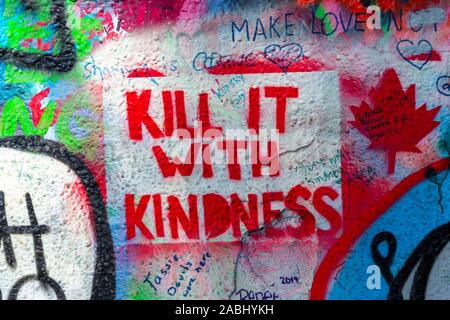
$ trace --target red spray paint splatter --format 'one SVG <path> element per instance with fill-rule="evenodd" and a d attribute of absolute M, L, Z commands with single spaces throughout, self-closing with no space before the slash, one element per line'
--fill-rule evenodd
<path fill-rule="evenodd" d="M 48 88 L 36 94 L 31 100 L 29 106 L 31 110 L 32 114 L 32 121 L 35 127 L 37 127 L 39 123 L 45 108 L 43 108 L 42 103 L 43 100 L 48 97 L 48 96 L 50 92 L 50 88 Z M 55 124 L 59 114 L 61 107 L 59 104 L 57 108 L 55 111 L 52 122 L 51 127 Z"/>
<path fill-rule="evenodd" d="M 435 4 L 439 4 L 441 0 L 411 0 L 406 2 L 401 0 L 377 0 L 375 4 L 379 6 L 382 11 L 395 10 L 401 9 L 405 11 L 413 11 L 426 9 L 431 3 Z M 360 12 L 366 10 L 366 6 L 364 6 L 360 0 L 340 0 L 336 1 L 354 12 Z M 302 6 L 312 5 L 320 3 L 320 0 L 297 0 L 297 3 Z"/>
<path fill-rule="evenodd" d="M 184 1 L 149 0 L 145 1 L 139 0 L 125 0 L 115 5 L 114 9 L 117 13 L 121 28 L 128 32 L 130 32 L 136 29 L 150 25 L 165 22 L 175 21 L 181 13 L 181 11 Z"/>

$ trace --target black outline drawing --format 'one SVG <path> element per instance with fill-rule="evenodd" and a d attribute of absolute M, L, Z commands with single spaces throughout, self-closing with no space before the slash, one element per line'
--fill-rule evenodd
<path fill-rule="evenodd" d="M 406 39 L 398 41 L 396 47 L 397 51 L 402 58 L 407 62 L 416 68 L 420 70 L 421 70 L 429 63 L 432 56 L 433 48 L 430 42 L 424 39 L 422 39 L 415 44 L 410 40 Z M 408 58 L 408 57 L 404 55 L 404 53 L 400 47 L 401 43 L 402 45 L 403 43 L 407 43 L 411 46 L 420 46 L 421 43 L 425 43 L 429 45 L 430 49 L 427 53 L 428 53 L 427 59 L 426 60 L 422 60 L 422 64 L 417 64 L 409 59 Z"/>
<path fill-rule="evenodd" d="M 271 44 L 267 46 L 264 50 L 264 58 L 276 65 L 286 74 L 290 66 L 299 60 L 303 56 L 304 52 L 303 53 L 303 48 L 300 44 L 296 43 L 290 43 L 281 46 L 277 44 Z M 290 47 L 295 48 L 299 48 L 298 54 L 290 61 L 286 61 L 285 59 L 286 64 L 284 65 L 280 64 L 278 60 L 277 54 L 282 52 L 280 51 L 284 49 Z M 289 52 L 293 49 L 288 49 Z M 273 55 L 275 52 L 275 56 Z"/>
<path fill-rule="evenodd" d="M 115 281 L 116 277 L 115 270 L 115 263 L 114 248 L 105 205 L 97 183 L 94 177 L 82 160 L 65 148 L 62 144 L 44 139 L 39 136 L 15 136 L 0 139 L 0 148 L 8 148 L 17 150 L 45 155 L 57 160 L 69 167 L 80 179 L 86 191 L 92 210 L 96 241 L 96 249 L 95 266 L 92 291 L 91 300 L 111 300 L 115 298 L 116 290 Z M 54 290 L 58 298 L 62 298 L 61 291 L 59 294 L 55 285 L 46 273 L 45 266 L 45 261 L 37 262 L 38 274 L 25 277 L 19 280 L 13 288 L 19 289 L 27 281 L 35 279 L 42 280 Z M 31 198 L 27 196 L 27 203 L 31 224 L 31 230 L 27 231 L 33 235 L 33 239 L 35 244 L 35 248 L 42 248 L 42 241 L 39 246 L 39 239 L 36 238 L 36 234 L 46 232 L 45 226 L 38 226 L 37 220 L 33 220 L 34 211 L 32 208 Z M 0 233 L 0 244 L 2 241 L 5 249 L 9 238 L 4 236 L 4 232 Z M 0 215 L 0 230 L 3 231 L 7 218 L 3 219 L 3 215 Z M 15 259 L 10 258 L 6 261 L 10 266 L 14 266 Z M 39 253 L 35 251 L 36 259 L 39 259 Z M 14 298 L 14 294 L 10 293 L 9 298 Z M 7 227 L 10 228 L 25 228 L 21 226 L 17 227 Z M 2 202 L 0 197 L 0 208 Z"/>
<path fill-rule="evenodd" d="M 440 254 L 450 240 L 450 222 L 438 227 L 429 233 L 419 244 L 414 250 L 395 277 L 391 273 L 390 269 L 396 250 L 396 240 L 394 235 L 389 232 L 380 232 L 373 239 L 371 247 L 372 256 L 374 261 L 379 267 L 383 276 L 390 287 L 388 297 L 389 300 L 404 300 L 402 291 L 409 277 L 416 267 L 418 267 L 413 277 L 412 286 L 410 292 L 409 299 L 414 300 L 425 300 L 428 281 L 433 265 Z M 388 252 L 386 257 L 382 256 L 378 249 L 379 244 L 383 242 L 388 242 Z"/>
<path fill-rule="evenodd" d="M 17 65 L 16 66 L 45 71 L 68 72 L 74 67 L 77 61 L 77 55 L 74 42 L 70 30 L 67 26 L 66 9 L 64 0 L 52 0 L 51 7 L 51 12 L 56 31 L 56 36 L 59 37 L 59 54 L 29 53 L 14 49 L 4 48 L 0 48 L 0 60 Z M 38 7 L 34 0 L 20 0 L 25 9 L 30 10 L 36 10 Z"/>
<path fill-rule="evenodd" d="M 2 224 L 0 227 L 0 235 L 3 236 L 4 242 L 4 249 L 7 262 L 12 266 L 16 267 L 16 261 L 10 235 L 13 234 L 31 234 L 33 237 L 33 242 L 35 254 L 35 260 L 37 273 L 25 276 L 18 280 L 11 289 L 8 296 L 8 300 L 17 300 L 18 293 L 24 284 L 33 280 L 37 280 L 46 287 L 50 287 L 55 293 L 58 300 L 65 300 L 66 298 L 61 286 L 52 278 L 48 274 L 41 235 L 49 232 L 48 226 L 43 225 L 39 225 L 33 206 L 31 197 L 29 193 L 25 195 L 30 224 L 29 226 L 8 226 L 6 218 L 6 214 L 4 197 L 4 193 L 0 191 L 0 217 Z"/>
<path fill-rule="evenodd" d="M 444 75 L 437 78 L 436 83 L 437 91 L 441 94 L 445 96 L 450 96 L 450 76 L 448 75 Z M 440 83 L 441 79 L 447 79 L 447 83 L 446 83 L 440 87 Z M 447 92 L 445 91 L 443 90 L 447 90 Z"/>

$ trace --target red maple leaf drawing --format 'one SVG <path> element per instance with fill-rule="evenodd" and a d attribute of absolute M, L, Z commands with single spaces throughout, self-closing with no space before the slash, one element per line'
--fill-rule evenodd
<path fill-rule="evenodd" d="M 366 137 L 372 141 L 367 149 L 374 149 L 383 150 L 387 153 L 388 163 L 388 174 L 393 174 L 395 170 L 395 160 L 397 152 L 411 152 L 422 153 L 415 145 L 441 123 L 433 120 L 440 110 L 441 106 L 427 111 L 426 103 L 416 110 L 415 91 L 415 85 L 410 85 L 406 91 L 404 91 L 396 71 L 392 69 L 387 69 L 383 74 L 379 82 L 377 87 L 371 90 L 370 95 L 373 108 L 364 100 L 359 107 L 353 106 L 350 107 L 355 119 L 349 122 Z"/>

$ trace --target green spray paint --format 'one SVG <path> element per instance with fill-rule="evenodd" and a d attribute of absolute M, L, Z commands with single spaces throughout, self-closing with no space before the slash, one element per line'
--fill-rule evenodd
<path fill-rule="evenodd" d="M 88 117 L 81 115 L 76 116 L 75 113 L 80 107 L 89 106 L 89 98 L 87 94 L 83 93 L 73 96 L 68 102 L 64 104 L 58 118 L 56 125 L 56 133 L 59 140 L 62 143 L 71 151 L 84 154 L 88 160 L 94 160 L 96 151 L 99 146 L 91 137 L 99 136 L 99 126 Z M 44 136 L 50 128 L 54 119 L 57 106 L 56 102 L 50 101 L 45 108 L 36 127 L 33 124 L 28 110 L 23 100 L 18 97 L 14 97 L 7 102 L 4 106 L 1 118 L 1 136 L 4 137 L 14 136 L 17 132 L 19 126 L 21 135 L 30 136 L 35 135 Z M 88 134 L 86 138 L 79 138 L 72 134 L 70 127 L 73 116 L 76 127 L 85 130 Z"/>
<path fill-rule="evenodd" d="M 95 160 L 100 144 L 97 140 L 100 135 L 96 111 L 90 103 L 88 94 L 75 94 L 63 105 L 58 117 L 58 121 L 55 126 L 57 139 L 71 151 L 85 155 L 86 160 Z M 21 9 L 19 0 L 5 0 L 3 16 L 7 29 L 7 45 L 9 49 L 19 50 L 30 53 L 42 52 L 35 47 L 23 47 L 23 40 L 27 39 L 51 41 L 52 37 L 56 39 L 52 53 L 57 55 L 60 49 L 52 22 L 51 9 L 51 0 L 37 0 L 37 10 L 33 11 Z M 11 136 L 16 134 L 45 136 L 51 126 L 57 106 L 56 102 L 50 102 L 46 107 L 37 126 L 33 125 L 28 108 L 20 97 L 15 97 L 7 102 L 3 108 L 0 125 L 0 136 Z M 26 69 L 8 63 L 5 68 L 4 77 L 5 83 L 19 85 L 26 83 L 33 84 L 39 84 L 49 87 L 60 81 L 66 81 L 80 86 L 83 82 L 82 68 L 78 63 L 71 72 L 57 73 Z M 90 36 L 103 30 L 100 20 L 88 16 L 80 17 L 74 7 L 76 3 L 71 0 L 66 0 L 67 25 L 71 32 L 77 52 L 77 58 L 82 59 L 92 52 L 93 46 Z M 82 138 L 77 137 L 71 130 L 70 126 L 74 126 L 86 132 L 86 136 Z M 81 109 L 88 109 L 95 119 L 75 113 Z"/>
<path fill-rule="evenodd" d="M 320 5 L 319 5 L 316 10 L 315 12 L 315 16 L 319 19 L 321 20 L 321 24 L 323 24 L 325 33 L 328 34 L 332 32 L 333 30 L 333 28 L 329 20 L 322 20 L 324 17 L 326 13 L 326 10 L 324 6 Z M 333 34 L 329 36 L 333 36 L 335 34 Z"/>
<path fill-rule="evenodd" d="M 20 98 L 14 97 L 5 104 L 2 114 L 1 121 L 1 136 L 4 137 L 15 136 L 19 124 L 22 134 L 27 136 L 36 135 L 44 136 L 48 131 L 52 123 L 58 103 L 53 102 L 49 102 L 42 114 L 39 122 L 36 128 L 34 126 L 25 104 Z"/>
<path fill-rule="evenodd" d="M 38 0 L 39 10 L 35 13 L 26 12 L 15 14 L 17 7 L 17 1 L 13 1 L 7 0 L 3 16 L 10 18 L 8 22 L 8 48 L 19 50 L 26 52 L 33 53 L 41 52 L 39 49 L 31 47 L 27 48 L 21 45 L 24 39 L 50 39 L 55 35 L 51 25 L 45 26 L 38 26 L 36 22 L 47 23 L 51 23 L 50 6 L 50 0 Z M 102 26 L 100 21 L 94 18 L 86 17 L 78 17 L 73 9 L 74 3 L 70 0 L 66 0 L 67 23 L 72 35 L 76 49 L 78 59 L 84 59 L 92 50 L 92 44 L 88 36 L 93 32 L 98 32 L 102 30 Z M 5 75 L 5 83 L 14 84 L 28 82 L 43 84 L 48 81 L 54 82 L 61 79 L 68 80 L 73 76 L 75 81 L 80 81 L 82 77 L 81 69 L 78 65 L 68 74 L 51 73 L 43 71 L 30 70 L 19 68 L 13 65 L 8 65 Z M 56 42 L 52 53 L 57 55 L 60 49 Z"/>
<path fill-rule="evenodd" d="M 140 282 L 133 278 L 130 283 L 130 298 L 133 300 L 159 300 L 161 299 L 159 295 L 151 288 L 150 288 L 148 284 Z"/>
<path fill-rule="evenodd" d="M 63 106 L 60 113 L 56 127 L 56 133 L 58 140 L 68 148 L 72 152 L 83 154 L 89 160 L 95 160 L 96 153 L 100 146 L 100 142 L 94 138 L 100 136 L 100 127 L 97 122 L 100 117 L 95 111 L 96 109 L 91 107 L 91 100 L 88 92 L 79 92 L 72 96 Z M 72 119 L 78 128 L 84 130 L 89 134 L 84 138 L 80 138 L 73 134 L 70 127 Z M 76 115 L 76 111 L 86 109 L 86 106 L 93 114 L 96 119 L 92 119 L 84 115 Z"/>

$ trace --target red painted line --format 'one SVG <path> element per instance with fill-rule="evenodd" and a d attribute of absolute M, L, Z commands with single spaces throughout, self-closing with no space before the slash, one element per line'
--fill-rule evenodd
<path fill-rule="evenodd" d="M 285 73 L 277 64 L 267 60 L 260 60 L 253 64 L 248 64 L 236 62 L 227 62 L 223 64 L 219 64 L 209 69 L 208 73 L 215 75 L 246 74 L 253 74 L 276 73 Z M 326 68 L 324 64 L 318 61 L 311 59 L 305 58 L 291 64 L 286 71 L 287 73 L 296 72 L 312 72 L 327 71 L 332 69 Z"/>
<path fill-rule="evenodd" d="M 302 60 L 294 62 L 286 70 L 282 70 L 278 65 L 268 60 L 261 60 L 257 61 L 253 64 L 246 64 L 239 61 L 228 61 L 222 64 L 219 64 L 207 70 L 209 74 L 216 75 L 250 74 L 278 73 L 307 72 L 313 72 L 328 71 L 333 70 L 328 68 L 321 62 L 313 59 L 303 58 Z M 146 67 L 144 68 L 136 68 L 129 73 L 128 78 L 166 77 L 166 75 L 155 69 Z"/>
<path fill-rule="evenodd" d="M 352 222 L 352 227 L 337 240 L 329 250 L 319 266 L 313 280 L 310 296 L 310 300 L 322 300 L 326 298 L 332 277 L 339 266 L 347 256 L 358 240 L 369 227 L 379 218 L 398 200 L 408 191 L 426 178 L 426 173 L 429 168 L 433 169 L 438 173 L 449 168 L 450 164 L 450 158 L 446 158 L 435 162 L 424 168 L 412 174 L 399 183 L 374 206 L 360 215 L 360 220 Z"/>
<path fill-rule="evenodd" d="M 425 53 L 413 55 L 408 56 L 407 59 L 410 60 L 429 61 L 442 61 L 440 54 L 436 51 L 434 49 L 431 53 L 431 57 L 429 53 Z"/>
<path fill-rule="evenodd" d="M 157 70 L 150 68 L 137 68 L 133 70 L 132 70 L 128 76 L 128 78 L 139 78 L 158 77 L 165 77 L 165 74 L 164 74 Z"/>

